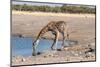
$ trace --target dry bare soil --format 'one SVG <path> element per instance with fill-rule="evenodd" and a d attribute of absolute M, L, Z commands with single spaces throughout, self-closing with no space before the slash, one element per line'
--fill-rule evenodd
<path fill-rule="evenodd" d="M 74 62 L 89 61 L 93 61 L 97 60 L 95 58 L 95 23 L 96 25 L 95 19 L 95 15 L 93 14 L 74 14 L 58 13 L 50 13 L 34 12 L 26 12 L 12 11 L 12 33 L 11 31 L 12 35 L 18 36 L 16 35 L 22 35 L 24 37 L 36 37 L 40 30 L 47 24 L 51 21 L 65 21 L 67 24 L 69 28 L 68 31 L 70 34 L 70 36 L 69 36 L 71 40 L 79 41 L 78 42 L 78 44 L 74 46 L 70 47 L 66 47 L 63 51 L 49 52 L 36 56 L 25 57 L 19 56 L 12 57 L 12 65 L 18 65 L 35 64 L 42 64 L 51 63 L 68 62 Z M 44 37 L 51 38 L 53 38 L 52 34 L 48 33 L 46 33 Z M 60 35 L 60 37 L 59 40 L 61 37 Z"/>

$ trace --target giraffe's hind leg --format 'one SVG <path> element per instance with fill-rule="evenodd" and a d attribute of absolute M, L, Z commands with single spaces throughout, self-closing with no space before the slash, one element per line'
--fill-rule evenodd
<path fill-rule="evenodd" d="M 57 45 L 59 34 L 58 30 L 55 34 L 55 38 L 53 43 L 51 47 L 52 50 L 56 50 L 57 49 Z"/>

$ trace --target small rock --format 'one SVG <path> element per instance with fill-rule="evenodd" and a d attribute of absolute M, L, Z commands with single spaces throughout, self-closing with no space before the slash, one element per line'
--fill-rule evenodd
<path fill-rule="evenodd" d="M 76 53 L 77 54 L 73 54 L 76 56 L 80 55 Z"/>
<path fill-rule="evenodd" d="M 47 58 L 47 56 L 44 56 L 44 58 Z"/>
<path fill-rule="evenodd" d="M 23 57 L 21 61 L 23 62 L 26 61 L 25 57 L 24 59 Z"/>
<path fill-rule="evenodd" d="M 68 47 L 65 47 L 64 50 L 68 50 Z"/>
<path fill-rule="evenodd" d="M 82 52 L 79 52 L 79 54 L 82 54 Z"/>
<path fill-rule="evenodd" d="M 87 55 L 84 57 L 88 58 L 91 56 Z"/>
<path fill-rule="evenodd" d="M 89 52 L 94 52 L 95 50 L 91 48 L 88 49 L 90 50 L 85 51 L 85 54 Z"/>

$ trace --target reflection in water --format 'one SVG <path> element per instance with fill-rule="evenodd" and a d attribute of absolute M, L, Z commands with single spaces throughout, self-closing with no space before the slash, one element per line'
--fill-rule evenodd
<path fill-rule="evenodd" d="M 12 52 L 12 56 L 20 55 L 25 56 L 30 56 L 32 53 L 32 42 L 33 42 L 32 38 L 25 38 L 15 37 L 11 37 L 11 44 Z M 36 51 L 39 52 L 43 52 L 50 51 L 51 50 L 51 46 L 53 42 L 53 40 L 41 39 L 38 46 L 37 47 Z M 76 41 L 69 40 L 65 42 L 65 45 L 68 46 L 75 44 L 77 44 L 77 41 Z M 57 44 L 57 48 L 60 49 L 61 47 L 62 41 L 59 41 Z"/>

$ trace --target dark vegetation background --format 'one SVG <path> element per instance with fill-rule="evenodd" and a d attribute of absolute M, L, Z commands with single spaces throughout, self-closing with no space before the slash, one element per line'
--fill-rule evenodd
<path fill-rule="evenodd" d="M 79 5 L 81 6 L 70 5 L 70 6 L 65 4 L 61 6 L 56 6 L 54 7 L 46 5 L 42 6 L 26 5 L 28 4 L 20 5 L 19 4 L 17 5 L 13 4 L 12 6 L 12 10 L 23 11 L 27 11 L 36 12 L 34 11 L 41 12 L 48 12 L 61 13 L 88 13 L 95 14 L 95 6 L 87 6 Z"/>

